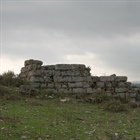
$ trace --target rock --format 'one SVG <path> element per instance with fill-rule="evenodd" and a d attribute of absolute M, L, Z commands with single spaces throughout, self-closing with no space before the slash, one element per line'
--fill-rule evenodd
<path fill-rule="evenodd" d="M 135 108 L 139 107 L 139 104 L 134 100 L 133 100 L 130 102 L 130 106 L 133 108 Z"/>
<path fill-rule="evenodd" d="M 25 66 L 34 64 L 39 65 L 41 66 L 43 63 L 43 62 L 39 60 L 35 60 L 31 59 L 30 60 L 26 60 L 24 64 Z"/>
<path fill-rule="evenodd" d="M 126 82 L 127 81 L 127 77 L 125 76 L 116 76 L 115 81 L 118 82 Z"/>
<path fill-rule="evenodd" d="M 36 96 L 38 92 L 38 90 L 30 86 L 24 85 L 22 85 L 21 87 L 20 85 L 19 92 L 23 95 Z"/>

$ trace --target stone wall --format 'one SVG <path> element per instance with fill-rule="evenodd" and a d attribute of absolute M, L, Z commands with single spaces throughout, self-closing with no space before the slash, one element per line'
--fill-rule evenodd
<path fill-rule="evenodd" d="M 92 93 L 105 92 L 109 95 L 121 96 L 122 97 L 129 95 L 135 98 L 136 96 L 136 92 L 132 89 L 131 84 L 130 82 L 127 82 L 127 77 L 125 76 L 117 76 L 114 74 L 110 76 L 99 76 L 101 77 L 96 76 L 92 76 L 90 73 L 90 68 L 82 64 L 66 64 L 46 65 L 42 66 L 43 62 L 38 60 L 34 60 L 30 59 L 32 60 L 26 60 L 24 66 L 21 70 L 20 77 L 24 80 L 29 81 L 33 87 L 38 88 L 44 88 L 48 90 L 52 90 L 56 92 L 75 93 Z"/>

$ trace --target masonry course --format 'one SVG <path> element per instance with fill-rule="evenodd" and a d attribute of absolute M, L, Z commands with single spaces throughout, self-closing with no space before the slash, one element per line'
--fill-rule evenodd
<path fill-rule="evenodd" d="M 39 88 L 44 88 L 47 90 L 52 90 L 55 92 L 62 92 L 75 94 L 76 93 L 85 93 L 90 94 L 94 93 L 105 92 L 109 95 L 117 95 L 122 97 L 125 96 L 130 96 L 134 98 L 137 96 L 136 90 L 135 92 L 131 86 L 131 82 L 127 82 L 127 76 L 116 76 L 115 74 L 108 76 L 99 76 L 101 77 L 96 76 L 92 76 L 90 73 L 90 68 L 85 66 L 84 64 L 66 64 L 46 65 L 42 65 L 43 63 L 42 61 L 30 59 L 25 61 L 24 66 L 21 70 L 20 77 L 24 80 L 30 82 L 32 87 Z"/>

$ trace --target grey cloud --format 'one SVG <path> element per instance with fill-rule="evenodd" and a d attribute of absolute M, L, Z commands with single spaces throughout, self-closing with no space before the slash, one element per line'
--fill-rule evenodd
<path fill-rule="evenodd" d="M 3 14 L 4 14 L 3 18 L 4 26 L 9 27 L 15 27 L 23 28 L 23 29 L 28 27 L 31 25 L 35 28 L 38 26 L 45 28 L 47 27 L 51 29 L 58 29 L 64 30 L 70 33 L 74 32 L 78 34 L 79 35 L 80 33 L 85 34 L 91 33 L 94 34 L 105 34 L 107 35 L 114 32 L 119 34 L 124 33 L 124 34 L 129 33 L 133 31 L 139 31 L 140 29 L 139 27 L 140 21 L 139 17 L 138 19 L 138 14 L 140 11 L 140 3 L 130 3 L 124 2 L 126 3 L 120 2 L 85 2 L 60 2 L 32 3 L 26 3 L 21 2 L 23 3 L 4 3 L 3 6 Z M 12 9 L 10 10 L 6 10 L 10 8 L 8 7 L 14 7 L 9 9 Z M 14 8 L 16 4 L 17 8 Z M 79 34 L 77 33 L 80 32 Z"/>
<path fill-rule="evenodd" d="M 74 56 L 72 60 L 74 62 L 78 61 L 75 58 L 82 59 L 80 62 L 85 62 L 90 61 L 90 65 L 92 62 L 98 65 L 98 61 L 103 63 L 108 69 L 119 70 L 127 73 L 133 77 L 132 73 L 135 73 L 138 77 L 140 69 L 139 63 L 140 57 L 139 53 L 140 51 L 140 42 L 138 41 L 140 36 L 140 20 L 139 16 L 140 10 L 140 2 L 124 1 L 120 2 L 114 1 L 107 2 L 103 1 L 95 2 L 71 2 L 73 1 L 67 2 L 60 1 L 50 2 L 28 2 L 22 2 L 3 2 L 2 13 L 2 42 L 3 40 L 2 49 L 2 54 L 3 56 L 7 55 L 14 60 L 18 57 L 22 59 L 34 58 L 43 60 L 45 64 L 52 63 L 66 63 L 72 61 L 65 58 Z M 97 59 L 90 57 L 87 60 L 88 54 L 93 54 Z"/>

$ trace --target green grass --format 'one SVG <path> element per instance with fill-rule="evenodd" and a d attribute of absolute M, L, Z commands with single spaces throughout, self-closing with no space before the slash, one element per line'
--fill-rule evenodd
<path fill-rule="evenodd" d="M 73 98 L 67 102 L 61 102 L 59 98 L 47 99 L 49 98 L 43 99 L 39 99 L 28 97 L 21 97 L 18 94 L 15 99 L 0 98 L 0 139 L 5 140 L 18 140 L 22 139 L 31 140 L 117 140 L 137 140 L 140 136 L 140 108 L 135 108 L 133 109 L 128 107 L 128 112 L 122 112 L 114 113 L 109 111 L 105 111 L 102 106 L 105 104 L 93 104 L 85 102 L 80 102 Z"/>

